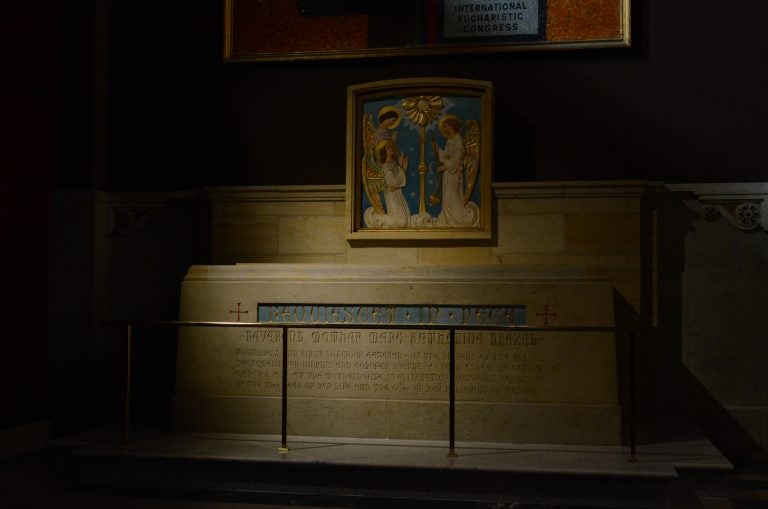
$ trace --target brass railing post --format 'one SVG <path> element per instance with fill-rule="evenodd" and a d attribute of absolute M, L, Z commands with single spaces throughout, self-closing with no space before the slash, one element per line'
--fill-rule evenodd
<path fill-rule="evenodd" d="M 449 442 L 449 450 L 448 457 L 457 457 L 455 450 L 455 395 L 456 390 L 455 377 L 456 373 L 455 358 L 455 329 L 450 329 L 449 338 L 450 343 L 449 356 Z"/>
<path fill-rule="evenodd" d="M 123 429 L 122 444 L 127 445 L 130 440 L 130 421 L 131 399 L 131 375 L 132 323 L 127 323 L 127 330 L 125 348 L 125 382 L 123 408 Z"/>
<path fill-rule="evenodd" d="M 630 331 L 629 344 L 629 389 L 630 393 L 629 398 L 629 413 L 630 455 L 629 462 L 638 462 L 636 447 L 636 403 L 635 399 L 636 395 L 636 383 L 635 366 L 636 362 L 635 355 L 635 331 Z"/>
<path fill-rule="evenodd" d="M 282 385 L 281 406 L 282 410 L 281 415 L 281 447 L 277 450 L 281 453 L 288 453 L 287 438 L 287 408 L 288 386 L 288 329 L 285 325 L 282 329 Z"/>

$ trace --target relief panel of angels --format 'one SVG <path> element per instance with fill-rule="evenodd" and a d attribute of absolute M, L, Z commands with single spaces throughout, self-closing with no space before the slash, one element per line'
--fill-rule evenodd
<path fill-rule="evenodd" d="M 470 231 L 488 233 L 490 192 L 489 135 L 483 130 L 490 129 L 488 99 L 481 93 L 460 94 L 444 89 L 419 88 L 410 93 L 406 90 L 390 95 L 380 93 L 368 100 L 360 101 L 354 112 L 354 154 L 347 184 L 354 186 L 354 232 L 399 231 L 411 232 Z"/>

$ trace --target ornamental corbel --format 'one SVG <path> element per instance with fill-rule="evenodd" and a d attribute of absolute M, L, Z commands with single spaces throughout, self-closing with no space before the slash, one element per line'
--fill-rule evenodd
<path fill-rule="evenodd" d="M 702 203 L 704 218 L 710 221 L 714 221 L 721 217 L 737 228 L 743 231 L 749 231 L 754 230 L 760 227 L 763 215 L 761 209 L 761 205 L 765 202 L 757 201 L 747 201 L 730 203 L 724 202 L 716 202 Z M 766 225 L 762 226 L 767 229 Z"/>
<path fill-rule="evenodd" d="M 693 194 L 697 199 L 701 214 L 707 221 L 716 221 L 722 218 L 741 231 L 753 231 L 761 227 L 768 232 L 768 183 L 718 183 L 696 184 L 667 184 L 668 188 L 676 192 L 684 192 Z"/>

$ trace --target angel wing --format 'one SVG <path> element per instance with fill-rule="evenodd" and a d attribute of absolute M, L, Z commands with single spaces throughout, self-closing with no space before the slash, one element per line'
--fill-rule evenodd
<path fill-rule="evenodd" d="M 464 196 L 464 206 L 466 206 L 470 200 L 478 177 L 480 166 L 480 128 L 479 123 L 475 120 L 470 119 L 466 121 L 466 133 L 464 139 L 465 151 L 463 161 L 463 168 L 466 179 L 466 186 Z"/>
<path fill-rule="evenodd" d="M 366 155 L 370 155 L 374 153 L 376 130 L 372 113 L 367 113 L 363 115 L 363 123 L 362 130 L 364 151 Z"/>
<path fill-rule="evenodd" d="M 376 214 L 383 214 L 385 213 L 380 194 L 385 188 L 384 173 L 378 166 L 375 161 L 374 152 L 376 131 L 371 112 L 363 115 L 363 140 L 364 152 L 361 167 L 363 187 L 366 194 L 373 207 Z"/>

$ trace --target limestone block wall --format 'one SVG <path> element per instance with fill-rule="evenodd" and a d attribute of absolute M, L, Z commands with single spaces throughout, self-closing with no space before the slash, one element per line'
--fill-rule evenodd
<path fill-rule="evenodd" d="M 203 195 L 198 191 L 111 193 L 98 191 L 60 190 L 53 194 L 51 206 L 51 225 L 48 309 L 48 369 L 50 410 L 54 428 L 68 429 L 93 425 L 97 420 L 120 416 L 122 387 L 124 379 L 124 331 L 109 323 L 124 320 L 147 321 L 177 316 L 180 282 L 189 265 L 208 261 L 208 213 Z M 134 351 L 134 364 L 143 375 L 136 380 L 133 389 L 138 405 L 144 405 L 161 392 L 156 389 L 163 383 L 170 391 L 173 373 L 166 368 L 174 362 L 173 337 L 158 329 L 142 333 L 138 352 Z"/>
<path fill-rule="evenodd" d="M 768 234 L 758 231 L 751 235 L 740 232 L 723 221 L 713 222 L 700 219 L 694 222 L 694 230 L 686 238 L 686 253 L 690 262 L 682 277 L 683 286 L 682 345 L 683 362 L 709 394 L 722 404 L 724 408 L 754 440 L 764 448 L 768 447 L 768 369 L 765 364 L 768 357 L 768 294 L 765 283 L 768 279 Z M 743 257 L 752 257 L 753 263 L 738 263 Z"/>
<path fill-rule="evenodd" d="M 624 324 L 639 323 L 641 315 L 648 324 L 653 318 L 654 236 L 652 214 L 644 209 L 644 198 L 655 186 L 644 181 L 498 183 L 494 185 L 494 215 L 493 238 L 489 242 L 467 241 L 435 243 L 401 242 L 376 243 L 346 240 L 345 186 L 296 186 L 217 188 L 207 189 L 212 209 L 212 264 L 277 262 L 286 263 L 388 264 L 400 266 L 451 265 L 579 266 L 610 276 L 617 293 L 617 321 Z"/>
<path fill-rule="evenodd" d="M 281 322 L 303 322 L 309 328 L 291 328 L 287 337 L 288 433 L 303 436 L 343 436 L 355 438 L 445 440 L 448 432 L 449 336 L 446 331 L 428 330 L 431 323 L 487 323 L 490 318 L 474 306 L 491 306 L 507 312 L 512 303 L 526 310 L 526 323 L 538 325 L 546 321 L 538 312 L 548 304 L 559 310 L 558 317 L 573 326 L 613 324 L 613 288 L 609 280 L 587 276 L 583 268 L 513 268 L 497 266 L 398 267 L 393 265 L 266 263 L 191 267 L 182 284 L 181 320 L 231 321 L 233 309 L 247 313 L 243 319 L 262 321 L 268 328 L 189 330 L 180 331 L 173 412 L 174 427 L 187 431 L 279 434 L 281 415 Z M 586 444 L 618 444 L 622 426 L 614 335 L 585 333 L 472 331 L 456 333 L 456 438 L 461 441 Z M 354 322 L 367 329 L 324 329 L 320 326 Z M 396 320 L 389 310 L 392 305 L 411 307 Z M 375 302 L 377 311 L 359 311 L 355 303 Z M 424 329 L 377 328 L 397 324 L 421 325 Z"/>
<path fill-rule="evenodd" d="M 679 276 L 679 308 L 680 352 L 682 364 L 692 380 L 686 395 L 706 432 L 716 427 L 724 437 L 721 447 L 744 454 L 755 448 L 768 449 L 768 318 L 768 183 L 670 184 L 678 208 L 669 211 L 662 209 L 663 216 L 674 216 L 681 222 L 682 242 L 664 249 L 665 257 L 677 254 L 682 271 Z"/>

